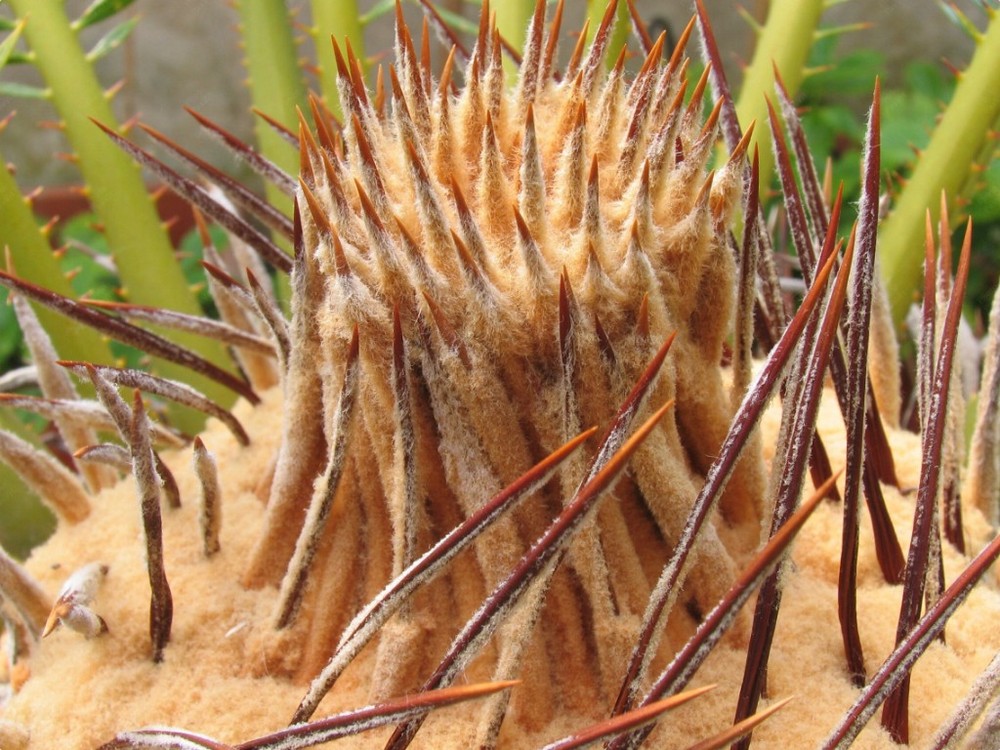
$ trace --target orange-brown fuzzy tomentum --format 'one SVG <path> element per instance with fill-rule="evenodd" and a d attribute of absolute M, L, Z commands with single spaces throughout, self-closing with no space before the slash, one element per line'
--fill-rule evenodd
<path fill-rule="evenodd" d="M 578 667 L 566 683 L 559 670 L 538 674 L 525 694 L 560 695 L 575 712 L 613 691 L 613 664 L 620 659 L 650 590 L 643 571 L 618 572 L 617 561 L 645 558 L 654 571 L 677 535 L 709 457 L 722 440 L 731 415 L 718 364 L 731 319 L 735 268 L 724 230 L 741 192 L 740 166 L 723 168 L 713 181 L 704 168 L 714 142 L 714 117 L 706 124 L 678 95 L 684 84 L 679 61 L 657 66 L 658 50 L 630 86 L 620 84 L 621 66 L 601 81 L 601 41 L 557 82 L 530 62 L 543 45 L 538 23 L 516 88 L 506 89 L 496 39 L 484 25 L 464 86 L 452 95 L 450 79 L 433 85 L 418 66 L 404 28 L 400 30 L 391 96 L 383 112 L 374 107 L 345 60 L 342 99 L 349 104 L 343 142 L 302 133 L 301 264 L 293 275 L 298 301 L 292 320 L 296 341 L 289 376 L 318 396 L 289 419 L 268 506 L 268 529 L 249 564 L 249 585 L 282 582 L 279 626 L 309 628 L 309 649 L 299 664 L 285 665 L 308 677 L 320 670 L 356 602 L 404 569 L 441 534 L 559 445 L 590 425 L 607 425 L 647 362 L 672 331 L 679 331 L 670 359 L 649 397 L 656 404 L 676 396 L 676 411 L 637 453 L 630 471 L 552 580 L 550 595 L 561 602 L 558 614 L 541 618 L 537 637 Z M 443 580 L 431 594 L 431 611 L 469 612 L 508 572 L 581 483 L 586 457 L 581 453 L 539 497 L 500 522 L 462 570 L 462 588 Z M 294 613 L 310 568 L 325 580 L 364 542 L 343 528 L 356 513 L 381 540 L 369 542 L 369 563 L 359 576 L 338 576 L 301 624 Z M 743 535 L 736 550 L 751 550 L 759 539 L 761 468 L 750 463 L 723 504 Z M 733 579 L 732 552 L 712 532 L 695 568 L 703 611 Z M 395 666 L 383 673 L 387 695 L 409 688 L 438 658 L 433 649 L 384 644 Z M 301 530 L 315 476 L 339 485 L 321 489 L 331 510 L 309 512 L 305 535 L 345 534 L 342 549 L 314 550 Z M 396 637 L 422 641 L 426 605 L 410 607 L 396 622 Z M 525 648 L 526 634 L 512 633 L 497 639 L 498 659 L 520 661 L 506 651 Z M 524 698 L 539 723 L 560 705 Z"/>
<path fill-rule="evenodd" d="M 858 227 L 846 243 L 837 239 L 841 199 L 788 199 L 789 226 L 802 254 L 807 291 L 794 315 L 778 303 L 747 136 L 729 131 L 724 95 L 705 117 L 705 92 L 714 69 L 689 82 L 684 49 L 693 22 L 668 60 L 658 39 L 634 73 L 605 63 L 615 2 L 589 48 L 579 45 L 565 69 L 555 69 L 561 2 L 551 25 L 539 0 L 513 87 L 506 85 L 501 43 L 485 2 L 478 39 L 468 56 L 456 46 L 436 79 L 398 14 L 395 62 L 370 92 L 350 49 L 336 49 L 344 123 L 312 101 L 312 125 L 300 122 L 297 181 L 258 160 L 255 165 L 297 200 L 291 223 L 154 130 L 149 132 L 230 194 L 222 200 L 113 133 L 113 138 L 233 234 L 237 259 L 205 251 L 221 324 L 130 305 L 100 305 L 116 317 L 61 299 L 6 272 L 37 359 L 53 360 L 23 298 L 55 306 L 121 339 L 224 380 L 231 377 L 124 319 L 197 330 L 232 345 L 248 381 L 232 385 L 247 398 L 230 413 L 182 384 L 133 370 L 60 363 L 93 384 L 103 409 L 62 389 L 44 399 L 6 398 L 58 418 L 86 443 L 113 426 L 124 444 L 80 447 L 75 459 L 130 471 L 136 480 L 95 495 L 108 470 L 56 474 L 60 531 L 23 568 L 3 555 L 0 572 L 14 695 L 0 724 L 0 747 L 43 748 L 57 735 L 67 748 L 302 748 L 362 730 L 358 747 L 533 747 L 581 731 L 565 748 L 606 736 L 618 747 L 636 747 L 660 713 L 688 699 L 693 707 L 660 719 L 651 747 L 727 732 L 725 745 L 779 708 L 756 732 L 767 747 L 849 743 L 906 670 L 928 646 L 958 602 L 969 596 L 977 609 L 926 656 L 935 673 L 910 687 L 922 702 L 936 690 L 956 704 L 999 645 L 986 613 L 1000 611 L 995 590 L 973 586 L 1000 549 L 987 523 L 974 512 L 965 519 L 970 548 L 986 549 L 973 564 L 938 539 L 918 507 L 904 599 L 920 601 L 939 564 L 946 589 L 928 592 L 928 615 L 896 637 L 902 558 L 914 502 L 881 485 L 895 456 L 901 476 L 934 500 L 937 476 L 927 470 L 941 444 L 925 436 L 921 474 L 899 454 L 921 453 L 911 436 L 864 433 L 874 407 L 865 363 L 879 169 L 876 91 Z M 160 456 L 162 442 L 177 437 L 149 422 L 140 392 L 205 411 L 217 419 L 187 450 Z M 269 289 L 264 261 L 290 274 L 292 311 L 286 320 Z M 799 706 L 775 703 L 755 718 L 764 666 L 739 679 L 744 663 L 769 665 L 768 697 L 799 693 Z M 753 379 L 748 356 L 756 298 L 768 357 Z M 293 241 L 294 259 L 285 258 L 228 200 Z M 948 714 L 949 704 L 912 719 L 914 735 L 927 739 Z M 769 397 L 780 391 L 784 409 L 768 426 L 766 449 L 755 431 Z M 946 393 L 951 359 L 944 344 L 928 395 Z M 776 149 L 785 193 L 799 190 L 783 140 Z M 859 737 L 862 747 L 888 747 L 889 734 L 873 726 Z M 815 431 L 828 365 L 837 389 L 825 398 L 822 438 Z M 827 497 L 845 461 L 844 511 Z M 711 171 L 722 121 L 731 154 Z M 723 683 L 717 693 L 683 692 L 692 680 Z M 753 619 L 739 612 L 759 586 L 763 592 Z M 857 520 L 861 483 L 874 522 Z M 846 446 L 833 403 L 838 397 L 849 424 Z M 808 467 L 818 490 L 800 504 Z M 792 138 L 798 134 L 793 108 L 782 99 Z M 187 730 L 132 730 L 143 724 L 185 726 Z M 854 569 L 840 571 L 841 536 Z M 784 555 L 801 529 L 794 566 Z M 929 436 L 944 423 L 928 408 Z M 802 165 L 805 192 L 817 182 Z M 981 679 L 994 690 L 996 666 Z M 53 720 L 74 728 L 49 734 Z"/>

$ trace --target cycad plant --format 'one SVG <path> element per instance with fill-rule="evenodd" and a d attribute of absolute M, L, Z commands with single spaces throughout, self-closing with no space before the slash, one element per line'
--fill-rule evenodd
<path fill-rule="evenodd" d="M 186 176 L 102 122 L 100 136 L 188 198 L 197 208 L 210 289 L 222 320 L 135 304 L 84 304 L 23 277 L 16 264 L 0 277 L 13 298 L 44 396 L 9 395 L 4 402 L 52 418 L 72 453 L 73 469 L 5 433 L 2 450 L 59 515 L 59 530 L 24 566 L 0 556 L 11 692 L 0 729 L 3 747 L 301 748 L 356 734 L 356 746 L 435 747 L 723 746 L 735 742 L 775 747 L 978 743 L 988 747 L 996 737 L 997 638 L 993 624 L 1000 597 L 983 576 L 997 556 L 995 398 L 981 398 L 973 461 L 963 470 L 960 396 L 951 373 L 971 246 L 967 231 L 953 279 L 949 221 L 922 220 L 925 284 L 920 341 L 921 437 L 883 425 L 894 380 L 874 375 L 897 364 L 872 331 L 893 330 L 879 310 L 880 92 L 876 82 L 867 127 L 857 222 L 841 222 L 843 199 L 819 180 L 783 75 L 762 118 L 742 126 L 703 7 L 668 56 L 631 8 L 611 3 L 560 63 L 562 3 L 536 2 L 520 51 L 505 43 L 485 2 L 473 46 L 454 44 L 441 71 L 432 70 L 398 9 L 394 61 L 370 88 L 354 46 L 332 44 L 340 117 L 328 98 L 311 97 L 293 129 L 272 126 L 298 152 L 291 172 L 206 122 L 291 205 L 290 217 L 156 131 L 147 132 L 198 176 Z M 243 398 L 233 407 L 168 374 L 60 356 L 30 302 L 207 377 Z M 762 203 L 759 137 L 767 131 L 805 292 L 793 302 L 782 292 Z M 213 417 L 192 442 L 148 417 L 149 404 L 173 401 Z M 234 353 L 237 376 L 143 326 L 184 329 Z M 633 24 L 641 51 L 634 71 L 614 41 L 623 18 Z M 704 73 L 688 77 L 692 34 L 702 36 Z M 230 234 L 230 249 L 215 248 L 206 217 Z M 288 316 L 271 281 L 287 275 Z M 996 393 L 996 343 L 984 386 Z M 71 377 L 91 388 L 96 398 L 77 398 Z M 448 23 L 427 3 L 431 26 Z"/>

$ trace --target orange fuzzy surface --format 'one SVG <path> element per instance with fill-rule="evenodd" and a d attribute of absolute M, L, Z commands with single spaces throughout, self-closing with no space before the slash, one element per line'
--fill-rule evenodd
<path fill-rule="evenodd" d="M 247 590 L 238 583 L 246 558 L 262 524 L 264 507 L 253 490 L 269 464 L 279 434 L 280 393 L 272 389 L 259 409 L 241 404 L 237 411 L 254 442 L 241 450 L 220 425 L 212 423 L 201 438 L 218 459 L 224 497 L 220 553 L 207 560 L 202 553 L 197 518 L 197 487 L 187 449 L 168 457 L 180 485 L 184 508 L 164 511 L 165 564 L 176 607 L 172 635 L 162 664 L 152 663 L 147 632 L 149 595 L 134 486 L 129 480 L 97 497 L 91 517 L 76 526 L 63 525 L 52 539 L 34 552 L 27 566 L 53 597 L 71 571 L 96 560 L 110 567 L 93 607 L 108 623 L 109 633 L 89 641 L 62 627 L 32 650 L 29 680 L 3 710 L 1 718 L 30 730 L 30 749 L 88 749 L 111 739 L 117 731 L 155 725 L 182 727 L 233 744 L 284 727 L 306 688 L 262 673 L 265 663 L 261 645 L 269 641 L 275 589 Z M 787 575 L 769 671 L 770 699 L 796 698 L 755 732 L 754 748 L 812 747 L 824 738 L 857 696 L 847 679 L 836 615 L 836 583 L 841 527 L 839 506 L 822 504 L 800 533 Z M 1000 647 L 1000 596 L 992 570 L 950 621 L 946 645 L 934 643 L 914 670 L 911 691 L 911 735 L 918 746 L 932 735 Z M 743 667 L 742 643 L 731 637 L 721 644 L 699 672 L 695 685 L 718 683 L 718 689 L 665 716 L 651 746 L 681 748 L 730 724 Z M 901 589 L 884 585 L 875 558 L 870 529 L 863 517 L 859 566 L 859 606 L 861 632 L 869 674 L 892 648 Z M 476 724 L 474 703 L 440 710 L 418 735 L 417 747 L 462 747 Z M 316 717 L 369 703 L 369 677 L 376 651 L 369 646 L 322 705 Z M 500 738 L 503 747 L 532 747 L 581 727 L 580 720 L 568 716 L 532 735 L 507 726 Z M 919 470 L 919 440 L 910 434 L 890 434 L 902 482 L 915 486 Z M 823 434 L 834 466 L 843 465 L 843 434 L 834 399 L 828 393 L 822 411 Z M 905 551 L 908 542 L 914 497 L 887 490 L 887 501 Z M 970 549 L 980 549 L 993 532 L 975 511 L 966 510 L 965 523 Z M 856 741 L 857 748 L 896 747 L 878 727 L 876 717 Z M 952 581 L 967 560 L 945 546 L 945 580 Z M 389 729 L 348 740 L 339 746 L 374 747 Z M 776 430 L 777 410 L 770 410 L 763 428 L 766 447 Z"/>

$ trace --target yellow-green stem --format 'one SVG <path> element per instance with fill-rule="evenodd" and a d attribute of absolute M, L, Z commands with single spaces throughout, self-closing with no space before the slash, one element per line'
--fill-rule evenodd
<path fill-rule="evenodd" d="M 18 185 L 7 169 L 0 168 L 0 214 L 3 218 L 0 228 L 0 248 L 9 248 L 16 273 L 20 277 L 66 296 L 72 296 L 73 292 L 69 282 L 63 274 L 46 238 L 41 234 L 30 208 L 21 195 Z M 105 363 L 110 362 L 111 356 L 107 345 L 96 332 L 81 324 L 71 321 L 41 306 L 35 306 L 36 312 L 60 355 L 65 358 Z M 0 164 L 5 163 L 0 155 Z"/>
<path fill-rule="evenodd" d="M 316 55 L 316 62 L 319 69 L 320 89 L 327 107 L 338 117 L 342 115 L 337 88 L 337 72 L 331 40 L 332 35 L 343 48 L 346 38 L 363 66 L 366 66 L 363 30 L 357 0 L 314 0 L 311 4 Z"/>
<path fill-rule="evenodd" d="M 891 302 L 894 322 L 900 326 L 921 284 L 925 212 L 930 208 L 935 224 L 940 216 L 940 197 L 942 190 L 947 194 L 951 208 L 967 184 L 968 178 L 1000 118 L 1000 98 L 997 94 L 997 73 L 1000 69 L 1000 14 L 994 14 L 968 67 L 961 75 L 953 96 L 927 147 L 921 154 L 914 171 L 880 230 L 879 249 L 881 268 Z M 948 213 L 956 221 L 962 220 L 957 210 Z"/>
<path fill-rule="evenodd" d="M 173 249 L 137 166 L 91 122 L 91 117 L 114 129 L 119 126 L 91 65 L 87 60 L 66 15 L 62 0 L 10 0 L 10 4 L 19 16 L 26 19 L 25 36 L 35 55 L 35 63 L 46 80 L 86 184 L 85 190 L 101 222 L 118 267 L 123 284 L 130 299 L 193 314 L 200 314 L 197 301 L 174 257 Z M 156 366 L 166 376 L 184 380 L 213 398 L 229 402 L 233 395 L 221 386 L 180 366 L 162 362 Z M 221 365 L 228 366 L 228 357 L 221 345 L 193 335 L 170 334 L 170 338 Z M 197 429 L 203 420 L 185 409 L 174 414 L 181 429 Z"/>
<path fill-rule="evenodd" d="M 824 0 L 772 0 L 766 22 L 760 30 L 752 62 L 745 72 L 736 107 L 740 124 L 744 129 L 754 120 L 757 124 L 749 152 L 753 153 L 754 144 L 758 146 L 761 179 L 766 184 L 771 178 L 774 162 L 767 128 L 760 126 L 767 121 L 766 95 L 774 101 L 774 67 L 778 69 L 790 96 L 794 97 L 803 79 L 809 54 L 824 6 Z"/>
<path fill-rule="evenodd" d="M 523 49 L 526 31 L 532 16 L 535 4 L 534 0 L 508 0 L 491 4 L 491 11 L 495 12 L 497 27 L 499 32 L 503 38 L 519 51 Z M 518 68 L 511 60 L 505 57 L 503 62 L 508 83 L 513 83 L 516 79 Z"/>
<path fill-rule="evenodd" d="M 5 462 L 0 461 L 0 486 L 4 487 L 0 495 L 0 547 L 17 558 L 24 559 L 34 547 L 50 536 L 55 526 L 55 516 L 35 494 Z M 13 433 L 19 437 L 37 444 L 38 439 L 18 417 L 13 411 L 0 411 L 0 428 Z"/>
<path fill-rule="evenodd" d="M 237 0 L 235 6 L 240 16 L 245 67 L 253 105 L 258 110 L 297 131 L 297 107 L 307 113 L 306 89 L 299 63 L 289 11 L 282 0 Z M 254 118 L 256 145 L 266 157 L 291 174 L 298 173 L 298 154 L 262 118 Z M 291 211 L 291 200 L 268 183 L 266 187 L 268 201 L 290 215 Z"/>
<path fill-rule="evenodd" d="M 300 66 L 291 17 L 283 0 L 238 0 L 233 4 L 240 15 L 245 68 L 253 107 L 291 128 L 297 131 L 297 108 L 308 114 L 307 92 Z M 293 176 L 299 172 L 298 155 L 262 118 L 254 117 L 256 144 L 261 153 Z M 269 202 L 290 217 L 292 213 L 292 200 L 268 182 L 264 189 Z M 277 292 L 282 304 L 287 306 L 290 295 L 286 276 L 279 276 L 277 280 Z M 277 244 L 290 253 L 289 244 L 276 237 Z"/>

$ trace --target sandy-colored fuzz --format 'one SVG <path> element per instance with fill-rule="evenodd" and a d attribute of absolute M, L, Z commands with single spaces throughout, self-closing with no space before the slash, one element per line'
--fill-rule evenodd
<path fill-rule="evenodd" d="M 251 493 L 258 474 L 268 463 L 279 431 L 265 423 L 278 420 L 279 407 L 254 410 L 254 443 L 241 452 L 221 426 L 214 423 L 203 435 L 204 444 L 215 453 L 223 473 L 226 517 L 221 536 L 222 551 L 210 560 L 204 559 L 198 523 L 197 486 L 186 450 L 168 458 L 179 482 L 184 505 L 180 510 L 164 510 L 165 564 L 175 603 L 174 627 L 163 664 L 153 665 L 148 630 L 149 585 L 146 577 L 139 510 L 133 482 L 128 478 L 96 498 L 89 522 L 71 526 L 64 523 L 54 538 L 33 553 L 27 567 L 53 593 L 74 570 L 90 562 L 101 562 L 110 568 L 92 606 L 107 621 L 109 633 L 89 641 L 64 628 L 58 629 L 31 654 L 31 678 L 5 711 L 5 718 L 31 726 L 32 748 L 90 748 L 113 737 L 115 730 L 159 723 L 199 727 L 223 740 L 233 740 L 280 725 L 296 696 L 293 687 L 270 679 L 253 680 L 253 699 L 246 699 L 254 655 L 243 650 L 253 622 L 266 623 L 270 593 L 246 592 L 238 583 L 249 545 L 259 532 L 263 504 Z M 244 404 L 240 417 L 250 412 Z M 281 395 L 272 391 L 271 402 Z"/>
<path fill-rule="evenodd" d="M 264 516 L 262 502 L 252 493 L 275 448 L 280 395 L 273 390 L 258 410 L 242 405 L 237 412 L 254 438 L 250 448 L 239 449 L 220 425 L 212 424 L 202 437 L 219 461 L 226 506 L 219 554 L 204 559 L 198 529 L 195 482 L 186 450 L 169 457 L 186 502 L 182 509 L 164 512 L 166 569 L 175 598 L 174 630 L 162 664 L 152 664 L 147 629 L 149 587 L 145 577 L 139 520 L 132 482 L 126 481 L 98 497 L 91 517 L 76 526 L 64 525 L 46 545 L 36 550 L 27 566 L 53 596 L 71 571 L 94 560 L 111 568 L 92 606 L 108 623 L 109 633 L 90 640 L 61 628 L 35 648 L 30 662 L 31 678 L 3 710 L 6 732 L 29 728 L 32 750 L 92 748 L 120 731 L 155 724 L 182 727 L 234 743 L 284 727 L 305 689 L 284 679 L 258 676 L 263 660 L 253 644 L 265 642 L 275 590 L 247 591 L 239 582 L 243 564 Z M 755 733 L 755 748 L 812 747 L 827 734 L 856 696 L 845 675 L 836 616 L 836 582 L 840 529 L 839 507 L 824 503 L 806 525 L 796 545 L 793 571 L 788 576 L 769 673 L 770 694 L 775 700 L 792 694 L 798 698 Z M 934 644 L 915 669 L 911 695 L 911 733 L 918 747 L 934 732 L 1000 646 L 996 625 L 1000 607 L 995 576 L 991 573 L 947 626 L 947 645 Z M 695 683 L 719 683 L 719 689 L 669 716 L 656 737 L 657 747 L 672 747 L 723 729 L 731 720 L 743 662 L 742 644 L 729 640 L 705 664 Z M 881 583 L 868 525 L 864 525 L 859 570 L 861 629 L 869 673 L 892 647 L 900 590 Z M 462 706 L 441 711 L 418 736 L 422 747 L 461 747 L 475 726 L 475 713 Z M 345 676 L 316 716 L 367 703 L 373 648 Z M 581 719 L 565 716 L 529 737 L 510 725 L 501 737 L 506 747 L 531 747 L 580 727 Z M 918 439 L 910 434 L 892 434 L 900 474 L 908 484 L 918 480 Z M 826 443 L 835 466 L 842 462 L 842 434 L 833 397 L 826 397 L 822 415 Z M 912 518 L 913 497 L 886 493 L 904 548 Z M 966 533 L 974 550 L 992 533 L 977 512 L 966 514 Z M 860 748 L 894 748 L 875 720 L 857 741 Z M 945 575 L 950 582 L 966 561 L 948 549 Z M 368 734 L 354 741 L 360 746 L 374 746 L 376 738 Z M 764 431 L 773 435 L 777 418 L 772 410 Z"/>

